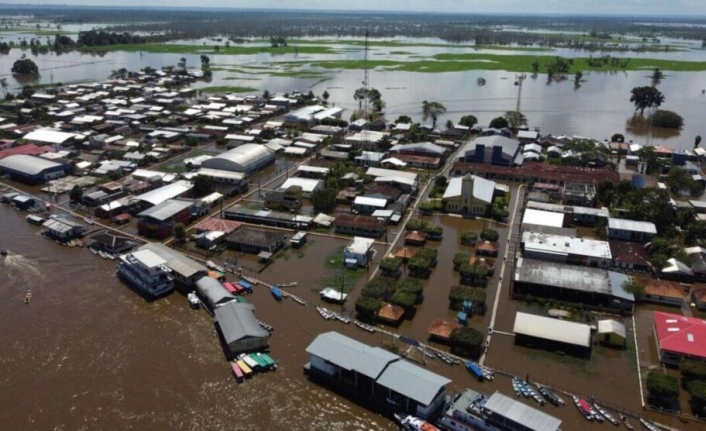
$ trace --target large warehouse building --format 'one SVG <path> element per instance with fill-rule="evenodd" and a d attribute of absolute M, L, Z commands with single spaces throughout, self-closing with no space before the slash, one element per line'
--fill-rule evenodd
<path fill-rule="evenodd" d="M 14 179 L 25 182 L 32 183 L 42 183 L 64 176 L 70 169 L 70 164 L 64 163 L 62 159 L 50 160 L 40 157 L 29 155 L 13 155 L 0 160 L 0 173 L 8 174 Z"/>
<path fill-rule="evenodd" d="M 591 351 L 591 329 L 588 325 L 525 313 L 517 312 L 513 331 L 515 335 L 515 343 L 530 347 L 543 348 L 553 351 L 560 351 L 577 356 L 590 357 Z"/>
<path fill-rule="evenodd" d="M 201 163 L 201 168 L 235 172 L 241 172 L 247 174 L 251 174 L 275 161 L 275 153 L 264 145 L 254 144 L 245 144 L 220 154 Z"/>

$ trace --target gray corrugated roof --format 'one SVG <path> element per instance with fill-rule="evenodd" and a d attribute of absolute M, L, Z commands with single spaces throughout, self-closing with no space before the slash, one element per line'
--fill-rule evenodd
<path fill-rule="evenodd" d="M 630 277 L 624 274 L 612 271 L 607 271 L 611 287 L 612 295 L 618 298 L 634 302 L 635 300 L 634 294 L 628 292 L 622 287 L 625 283 L 630 281 Z"/>
<path fill-rule="evenodd" d="M 138 214 L 138 217 L 150 217 L 156 220 L 163 221 L 169 219 L 183 210 L 194 205 L 193 201 L 174 199 L 170 199 L 161 203 Z"/>
<path fill-rule="evenodd" d="M 484 178 L 467 174 L 473 178 L 473 197 L 487 203 L 492 203 L 492 199 L 494 192 L 496 183 Z M 447 199 L 460 196 L 462 195 L 463 177 L 455 177 L 450 180 L 446 190 L 442 198 Z"/>
<path fill-rule="evenodd" d="M 229 292 L 219 281 L 207 276 L 200 279 L 196 282 L 197 291 L 210 303 L 211 307 L 215 307 L 220 304 L 235 300 L 235 296 Z"/>
<path fill-rule="evenodd" d="M 199 272 L 208 272 L 207 268 L 199 263 L 188 258 L 182 254 L 160 243 L 147 243 L 139 249 L 149 249 L 157 254 L 167 261 L 167 266 L 174 272 L 183 277 L 189 278 Z"/>
<path fill-rule="evenodd" d="M 152 205 L 157 205 L 169 199 L 172 199 L 190 190 L 193 186 L 189 181 L 180 180 L 148 192 L 138 196 L 135 199 L 148 203 Z"/>
<path fill-rule="evenodd" d="M 250 304 L 238 303 L 235 300 L 215 309 L 215 316 L 227 344 L 246 338 L 265 338 L 269 336 L 268 332 L 260 327 L 254 315 L 254 307 Z"/>
<path fill-rule="evenodd" d="M 366 345 L 336 332 L 328 332 L 318 336 L 306 349 L 307 353 L 317 356 L 342 368 L 348 370 L 353 370 L 359 356 L 365 351 Z"/>
<path fill-rule="evenodd" d="M 12 155 L 0 160 L 0 167 L 29 175 L 38 175 L 44 170 L 61 166 L 63 165 L 44 158 L 28 155 Z"/>
<path fill-rule="evenodd" d="M 412 364 L 404 360 L 400 360 L 389 365 L 383 372 L 377 381 L 380 384 L 392 390 L 416 401 L 426 406 L 432 402 L 441 389 L 451 382 L 451 380 L 420 367 Z"/>
<path fill-rule="evenodd" d="M 557 431 L 561 424 L 561 420 L 499 393 L 495 392 L 488 400 L 485 404 L 484 408 L 510 419 L 515 422 L 524 426 L 526 430 L 537 431 Z"/>
<path fill-rule="evenodd" d="M 608 225 L 609 229 L 614 229 L 649 233 L 656 234 L 656 229 L 655 225 L 651 222 L 637 221 L 624 219 L 612 218 L 608 218 Z"/>
<path fill-rule="evenodd" d="M 67 232 L 75 228 L 83 228 L 82 224 L 66 219 L 60 218 L 56 218 L 47 220 L 42 226 L 53 231 L 62 233 Z"/>
<path fill-rule="evenodd" d="M 525 258 L 520 258 L 516 264 L 515 281 L 540 285 L 544 285 L 576 290 L 606 294 L 612 294 L 609 277 L 606 270 L 595 268 L 564 264 Z"/>

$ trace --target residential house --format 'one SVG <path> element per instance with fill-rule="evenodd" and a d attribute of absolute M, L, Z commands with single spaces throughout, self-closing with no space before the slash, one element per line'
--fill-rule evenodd
<path fill-rule="evenodd" d="M 609 243 L 612 259 L 613 268 L 625 271 L 630 271 L 647 273 L 651 271 L 652 267 L 649 260 L 649 256 L 645 247 L 638 243 L 625 241 L 610 240 Z"/>
<path fill-rule="evenodd" d="M 563 204 L 587 207 L 592 207 L 595 205 L 596 193 L 596 186 L 590 183 L 578 183 L 568 182 L 564 184 Z"/>
<path fill-rule="evenodd" d="M 269 333 L 260 326 L 254 314 L 254 306 L 251 304 L 246 304 L 235 301 L 230 301 L 225 304 L 216 308 L 214 314 L 228 352 L 232 357 L 241 353 L 258 351 L 267 349 L 269 342 Z"/>
<path fill-rule="evenodd" d="M 694 284 L 691 288 L 690 295 L 690 299 L 695 305 L 698 309 L 702 311 L 706 311 L 706 285 L 702 284 Z"/>
<path fill-rule="evenodd" d="M 300 186 L 290 186 L 288 189 L 268 192 L 265 196 L 265 207 L 276 210 L 297 211 L 302 205 L 302 191 Z"/>
<path fill-rule="evenodd" d="M 620 240 L 644 243 L 650 241 L 657 233 L 655 225 L 650 222 L 627 220 L 628 219 L 609 218 L 607 228 L 609 240 Z"/>
<path fill-rule="evenodd" d="M 257 254 L 261 252 L 274 253 L 284 246 L 287 237 L 279 232 L 262 230 L 249 227 L 243 227 L 229 234 L 227 241 L 228 248 L 233 250 L 250 253 Z"/>
<path fill-rule="evenodd" d="M 385 209 L 388 203 L 385 198 L 378 198 L 362 196 L 355 196 L 352 207 L 352 212 L 355 214 L 359 214 L 368 215 L 373 213 L 378 210 Z"/>
<path fill-rule="evenodd" d="M 355 269 L 359 267 L 366 267 L 374 258 L 376 251 L 373 246 L 375 240 L 370 238 L 354 237 L 351 241 L 345 248 L 343 254 L 344 262 L 345 266 L 351 269 Z"/>
<path fill-rule="evenodd" d="M 346 234 L 376 238 L 380 238 L 385 232 L 385 223 L 373 217 L 360 215 L 345 215 L 338 215 L 333 223 L 334 227 L 336 233 Z"/>
<path fill-rule="evenodd" d="M 84 227 L 81 223 L 75 222 L 65 218 L 57 217 L 49 219 L 42 224 L 44 229 L 43 233 L 50 238 L 62 241 L 68 241 L 82 236 Z"/>
<path fill-rule="evenodd" d="M 706 321 L 700 318 L 687 317 L 675 314 L 653 311 L 654 331 L 660 358 L 660 362 L 670 366 L 679 367 L 682 359 L 690 359 L 702 362 L 706 360 Z"/>
<path fill-rule="evenodd" d="M 681 307 L 684 302 L 686 295 L 684 288 L 679 282 L 666 280 L 661 280 L 648 277 L 634 277 L 636 282 L 644 286 L 644 292 L 641 301 L 673 306 Z"/>
<path fill-rule="evenodd" d="M 195 202 L 190 200 L 176 199 L 169 199 L 137 214 L 138 220 L 138 234 L 157 239 L 164 239 L 169 237 L 173 234 L 175 225 L 181 223 L 187 226 L 192 218 L 192 211 L 195 206 Z"/>

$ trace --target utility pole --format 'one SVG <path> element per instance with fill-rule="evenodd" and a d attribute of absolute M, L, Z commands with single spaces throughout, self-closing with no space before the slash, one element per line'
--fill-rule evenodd
<path fill-rule="evenodd" d="M 516 75 L 516 81 L 515 83 L 518 87 L 518 93 L 516 107 L 516 112 L 520 112 L 521 102 L 521 96 L 522 92 L 523 82 L 526 77 L 526 74 L 522 73 L 524 74 Z"/>

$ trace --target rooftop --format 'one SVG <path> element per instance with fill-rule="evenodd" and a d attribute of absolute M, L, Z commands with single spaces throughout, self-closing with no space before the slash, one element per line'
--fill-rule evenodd
<path fill-rule="evenodd" d="M 700 358 L 706 358 L 706 321 L 698 318 L 685 317 L 680 315 L 654 311 L 653 316 L 654 323 L 659 345 L 661 349 L 680 354 L 688 355 Z"/>
<path fill-rule="evenodd" d="M 610 229 L 623 230 L 637 232 L 642 232 L 650 234 L 657 234 L 655 224 L 651 222 L 637 221 L 624 219 L 612 218 L 608 218 L 608 228 Z"/>
<path fill-rule="evenodd" d="M 358 237 L 354 237 L 348 245 L 346 246 L 345 251 L 348 253 L 363 255 L 367 253 L 372 247 L 374 243 L 374 239 Z"/>
<path fill-rule="evenodd" d="M 193 188 L 193 185 L 189 181 L 180 180 L 140 195 L 135 198 L 136 199 L 152 205 L 156 205 L 179 196 L 185 193 Z"/>
<path fill-rule="evenodd" d="M 240 303 L 236 301 L 231 301 L 218 307 L 214 310 L 215 316 L 225 340 L 229 344 L 245 338 L 264 338 L 268 337 L 268 332 L 260 327 L 254 314 L 254 306 L 251 304 Z"/>
<path fill-rule="evenodd" d="M 377 314 L 378 318 L 394 322 L 396 322 L 402 318 L 405 313 L 405 309 L 400 306 L 384 302 L 383 302 Z"/>
<path fill-rule="evenodd" d="M 446 378 L 403 360 L 391 363 L 378 378 L 378 383 L 396 392 L 404 395 L 416 401 L 425 406 L 430 404 L 441 390 L 452 381 Z"/>
<path fill-rule="evenodd" d="M 268 246 L 281 240 L 283 235 L 279 232 L 269 231 L 248 227 L 243 227 L 229 234 L 228 241 L 233 242 L 251 244 L 255 244 L 263 246 Z"/>
<path fill-rule="evenodd" d="M 10 169 L 17 172 L 21 172 L 27 175 L 37 175 L 47 169 L 54 168 L 62 166 L 62 164 L 40 157 L 38 157 L 31 155 L 17 154 L 19 155 L 11 155 L 0 160 L 0 168 Z"/>
<path fill-rule="evenodd" d="M 555 212 L 544 211 L 530 208 L 526 208 L 523 218 L 522 224 L 529 224 L 547 226 L 555 227 L 559 228 L 563 227 L 564 221 L 564 214 Z"/>
<path fill-rule="evenodd" d="M 519 334 L 585 347 L 590 347 L 591 343 L 591 329 L 588 325 L 546 317 L 525 313 L 517 312 L 513 332 Z"/>
<path fill-rule="evenodd" d="M 449 339 L 451 334 L 454 330 L 464 327 L 458 323 L 445 321 L 441 319 L 437 318 L 431 324 L 428 330 L 428 334 L 438 337 L 442 339 Z"/>
<path fill-rule="evenodd" d="M 483 163 L 473 163 L 455 162 L 452 170 L 464 173 L 469 172 L 478 174 L 482 173 L 498 175 L 506 175 L 512 178 L 517 177 L 524 178 L 525 180 L 532 179 L 544 182 L 554 182 L 558 183 L 573 182 L 588 182 L 596 184 L 604 180 L 607 180 L 617 184 L 620 180 L 620 176 L 618 172 L 610 169 L 577 167 L 572 166 L 532 163 L 526 164 L 519 167 L 513 167 L 501 166 Z"/>
<path fill-rule="evenodd" d="M 363 229 L 368 229 L 375 230 L 380 229 L 384 226 L 384 222 L 379 220 L 376 218 L 368 216 L 360 216 L 345 214 L 336 216 L 334 221 L 334 225 L 338 226 L 353 227 L 357 227 Z"/>
<path fill-rule="evenodd" d="M 169 199 L 146 210 L 138 214 L 138 217 L 148 217 L 160 221 L 165 221 L 184 210 L 189 208 L 194 205 L 194 202 L 189 200 L 173 199 Z"/>
<path fill-rule="evenodd" d="M 524 430 L 529 431 L 558 431 L 561 424 L 561 420 L 516 400 L 499 393 L 495 392 L 487 401 L 484 406 L 485 411 L 490 411 L 507 418 L 518 424 L 522 425 Z"/>
<path fill-rule="evenodd" d="M 179 252 L 168 247 L 160 243 L 148 243 L 140 248 L 140 250 L 150 250 L 163 258 L 166 262 L 166 266 L 170 268 L 173 272 L 178 274 L 183 277 L 188 278 L 200 272 L 206 272 L 208 268 L 188 258 Z"/>
<path fill-rule="evenodd" d="M 667 280 L 661 280 L 650 277 L 635 276 L 634 279 L 645 287 L 644 294 L 652 296 L 679 299 L 684 299 L 686 296 L 683 286 L 679 282 Z"/>
<path fill-rule="evenodd" d="M 133 253 L 131 255 L 145 266 L 149 268 L 153 268 L 158 267 L 167 263 L 167 262 L 158 255 L 150 250 L 146 249 L 142 250 L 142 249 Z"/>
<path fill-rule="evenodd" d="M 598 320 L 598 334 L 613 333 L 619 335 L 623 338 L 626 338 L 626 330 L 625 326 L 621 323 L 611 319 L 607 319 L 603 320 Z"/>
<path fill-rule="evenodd" d="M 608 242 L 596 240 L 547 234 L 529 231 L 525 231 L 522 235 L 522 242 L 526 251 L 531 251 L 549 253 L 568 254 L 592 257 L 602 259 L 610 260 L 612 256 Z"/>

